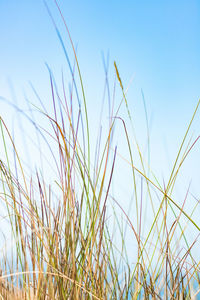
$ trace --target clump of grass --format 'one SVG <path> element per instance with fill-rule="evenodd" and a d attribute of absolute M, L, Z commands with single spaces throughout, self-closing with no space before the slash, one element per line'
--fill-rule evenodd
<path fill-rule="evenodd" d="M 190 122 L 174 163 L 168 182 L 163 189 L 158 179 L 150 175 L 150 166 L 146 166 L 145 160 L 137 140 L 124 88 L 116 62 L 114 64 L 116 78 L 122 91 L 122 99 L 117 108 L 110 103 L 108 129 L 105 133 L 105 142 L 102 146 L 101 134 L 97 142 L 94 164 L 90 156 L 94 149 L 90 135 L 89 118 L 83 82 L 75 50 L 64 19 L 58 6 L 58 8 L 69 35 L 75 59 L 75 67 L 72 68 L 61 36 L 55 24 L 55 28 L 67 59 L 72 77 L 71 95 L 67 97 L 64 74 L 62 78 L 62 93 L 58 91 L 57 84 L 51 70 L 48 66 L 53 107 L 53 114 L 49 113 L 41 101 L 41 108 L 37 108 L 50 124 L 50 129 L 43 128 L 26 114 L 22 112 L 30 121 L 38 134 L 50 150 L 52 157 L 48 158 L 55 167 L 57 175 L 54 186 L 45 181 L 45 173 L 38 169 L 29 176 L 13 138 L 2 118 L 0 120 L 1 133 L 5 154 L 5 161 L 0 161 L 1 187 L 1 202 L 5 204 L 14 245 L 13 253 L 10 258 L 5 254 L 1 260 L 0 295 L 2 299 L 168 299 L 189 299 L 197 297 L 200 289 L 199 264 L 191 254 L 197 238 L 190 245 L 186 233 L 187 226 L 192 226 L 199 232 L 199 226 L 192 217 L 199 203 L 194 204 L 193 211 L 188 213 L 185 209 L 188 193 L 181 206 L 173 197 L 174 186 L 183 163 L 198 140 L 186 145 L 188 134 L 200 102 L 199 101 Z M 134 217 L 128 213 L 117 198 L 113 196 L 110 189 L 115 169 L 116 160 L 122 158 L 113 143 L 114 129 L 117 123 L 121 123 L 129 155 L 127 162 L 131 168 L 135 212 Z M 144 230 L 143 219 L 144 193 L 151 208 L 153 219 L 148 229 Z M 127 123 L 120 115 L 120 109 L 123 104 L 125 107 L 134 137 L 134 150 L 131 141 Z M 130 258 L 127 253 L 127 227 L 129 231 L 128 240 L 133 239 L 136 245 Z M 113 204 L 114 234 L 108 218 L 109 201 Z M 13 146 L 14 162 L 12 165 L 8 147 L 8 141 Z M 133 153 L 136 149 L 141 168 L 137 167 Z M 76 109 L 72 103 L 74 92 L 78 104 Z M 105 65 L 106 85 L 108 90 L 107 70 Z M 158 206 L 154 201 L 154 193 L 159 200 Z M 124 222 L 120 223 L 119 212 L 121 212 Z M 82 97 L 79 95 L 78 86 L 80 87 Z M 78 69 L 78 79 L 74 74 Z M 172 222 L 167 218 L 170 213 Z M 36 97 L 41 100 L 35 90 Z M 180 248 L 183 242 L 185 248 Z M 83 98 L 83 110 L 81 103 Z"/>

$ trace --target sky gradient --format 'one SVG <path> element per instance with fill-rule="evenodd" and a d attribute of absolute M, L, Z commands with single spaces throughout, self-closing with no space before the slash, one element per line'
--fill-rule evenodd
<path fill-rule="evenodd" d="M 62 1 L 58 2 L 68 25 L 73 41 L 77 48 L 78 57 L 85 86 L 89 110 L 93 112 L 102 101 L 103 87 L 105 77 L 102 60 L 102 52 L 106 57 L 109 52 L 111 78 L 114 74 L 113 60 L 116 60 L 125 88 L 133 76 L 132 82 L 128 92 L 128 99 L 131 112 L 139 128 L 144 127 L 142 115 L 143 111 L 141 96 L 141 88 L 144 93 L 148 112 L 152 127 L 152 144 L 155 145 L 154 138 L 163 142 L 178 147 L 199 97 L 200 67 L 200 38 L 199 34 L 200 22 L 200 1 L 103 1 Z M 14 87 L 20 101 L 24 92 L 28 90 L 30 80 L 42 96 L 47 96 L 48 73 L 44 63 L 47 62 L 56 75 L 60 76 L 61 70 L 67 68 L 67 64 L 53 25 L 43 1 L 11 0 L 13 1 L 0 1 L 0 35 L 1 39 L 0 60 L 0 95 L 10 97 L 10 81 Z M 62 35 L 71 60 L 74 60 L 67 35 L 53 0 L 46 1 L 46 2 Z M 48 97 L 44 97 L 44 101 L 48 101 Z"/>
<path fill-rule="evenodd" d="M 78 49 L 78 56 L 82 72 L 86 85 L 96 86 L 97 92 L 101 91 L 104 78 L 102 59 L 102 51 L 106 56 L 109 51 L 111 68 L 113 72 L 113 60 L 117 61 L 121 77 L 126 87 L 132 75 L 135 77 L 131 86 L 130 105 L 134 102 L 132 98 L 137 97 L 141 88 L 143 89 L 149 109 L 163 122 L 163 126 L 168 128 L 170 124 L 164 120 L 163 115 L 171 115 L 172 122 L 177 121 L 177 125 L 181 128 L 183 124 L 179 118 L 186 119 L 188 115 L 193 109 L 199 97 L 200 61 L 199 55 L 200 51 L 200 39 L 199 35 L 200 21 L 200 1 L 183 1 L 104 1 L 91 3 L 90 1 L 59 1 L 73 40 Z M 42 87 L 45 81 L 46 69 L 44 63 L 48 62 L 51 67 L 58 70 L 65 67 L 64 56 L 53 26 L 43 1 L 0 1 L 0 34 L 1 38 L 0 63 L 0 79 L 1 95 L 4 91 L 8 77 L 16 85 L 24 87 L 30 79 L 42 91 Z M 53 1 L 46 1 L 57 24 L 70 50 L 66 34 Z"/>

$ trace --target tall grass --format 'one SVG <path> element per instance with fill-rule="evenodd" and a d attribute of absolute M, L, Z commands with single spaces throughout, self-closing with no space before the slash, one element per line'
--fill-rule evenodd
<path fill-rule="evenodd" d="M 198 206 L 197 200 L 189 213 L 185 208 L 188 197 L 188 192 L 182 204 L 173 197 L 173 190 L 182 165 L 198 140 L 188 142 L 188 135 L 199 106 L 199 101 L 195 110 L 179 149 L 168 182 L 163 186 L 151 172 L 150 166 L 146 162 L 136 136 L 126 94 L 116 62 L 114 64 L 116 82 L 121 90 L 121 101 L 118 105 L 109 101 L 108 131 L 101 132 L 95 146 L 90 135 L 89 115 L 82 77 L 75 49 L 62 13 L 57 5 L 74 52 L 75 64 L 71 65 L 62 37 L 54 22 L 55 29 L 64 51 L 72 78 L 70 95 L 67 96 L 64 74 L 61 81 L 62 90 L 59 91 L 57 83 L 49 66 L 48 67 L 53 108 L 53 114 L 47 110 L 34 89 L 34 93 L 41 105 L 37 110 L 49 123 L 49 128 L 43 128 L 25 112 L 21 112 L 35 128 L 36 134 L 43 142 L 49 150 L 51 157 L 45 157 L 55 169 L 57 176 L 53 185 L 47 182 L 41 165 L 29 176 L 14 139 L 2 118 L 0 119 L 1 137 L 6 159 L 0 162 L 1 185 L 0 197 L 2 205 L 6 206 L 8 220 L 14 247 L 10 257 L 5 252 L 1 260 L 0 299 L 195 299 L 200 291 L 199 264 L 193 256 L 192 249 L 199 235 L 191 243 L 186 233 L 187 229 L 199 231 L 200 225 L 193 216 Z M 131 169 L 134 212 L 133 216 L 126 210 L 121 201 L 112 195 L 111 187 L 115 172 L 115 164 L 118 159 L 124 159 Z M 125 158 L 121 156 L 113 142 L 116 124 L 121 124 L 129 157 Z M 147 214 L 153 216 L 149 227 L 144 230 L 144 212 L 145 200 L 152 211 Z M 124 106 L 128 121 L 120 116 L 120 110 Z M 132 239 L 135 246 L 131 252 L 126 243 Z M 107 66 L 105 65 L 106 82 L 105 87 L 109 93 L 109 85 L 107 75 Z M 14 153 L 14 160 L 10 156 L 11 145 Z M 130 129 L 135 141 L 130 140 Z M 145 107 L 147 123 L 149 118 Z M 42 148 L 38 151 L 42 157 Z M 93 161 L 91 153 L 95 153 Z M 134 159 L 137 152 L 138 160 Z M 82 110 L 81 98 L 83 102 Z"/>

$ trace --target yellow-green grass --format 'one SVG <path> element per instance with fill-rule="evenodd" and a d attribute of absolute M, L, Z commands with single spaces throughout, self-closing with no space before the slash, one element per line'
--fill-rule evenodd
<path fill-rule="evenodd" d="M 52 157 L 47 159 L 53 161 L 58 175 L 55 181 L 56 191 L 45 179 L 45 174 L 37 170 L 30 177 L 27 173 L 22 158 L 4 120 L 0 118 L 1 136 L 5 154 L 5 161 L 0 161 L 1 187 L 0 198 L 7 208 L 7 217 L 15 246 L 11 257 L 4 254 L 1 260 L 0 299 L 195 299 L 200 289 L 199 263 L 191 253 L 196 240 L 188 241 L 186 231 L 188 227 L 199 232 L 200 223 L 196 223 L 193 215 L 198 205 L 197 201 L 189 213 L 185 209 L 187 194 L 181 206 L 173 196 L 173 190 L 181 168 L 199 138 L 188 143 L 188 135 L 199 106 L 198 102 L 179 149 L 168 181 L 164 187 L 152 173 L 153 166 L 146 163 L 136 136 L 126 94 L 116 62 L 114 64 L 116 82 L 121 90 L 121 102 L 117 105 L 113 103 L 108 120 L 109 127 L 107 131 L 101 133 L 105 138 L 99 138 L 95 147 L 90 134 L 89 117 L 84 89 L 84 84 L 74 46 L 61 11 L 58 7 L 74 52 L 75 65 L 72 69 L 61 35 L 53 22 L 71 71 L 73 89 L 68 99 L 63 76 L 62 91 L 58 94 L 56 82 L 49 66 L 50 85 L 54 110 L 53 115 L 42 105 L 36 108 L 49 122 L 50 128 L 43 128 L 27 115 L 23 113 L 34 126 L 36 131 L 51 150 Z M 111 188 L 116 162 L 121 158 L 129 165 L 132 175 L 133 203 L 135 214 L 131 216 L 122 205 L 121 201 L 112 195 Z M 116 123 L 121 123 L 129 157 L 122 157 L 113 143 Z M 143 232 L 143 219 L 144 194 L 151 208 L 152 220 L 148 229 Z M 126 230 L 128 226 L 128 240 L 132 240 L 135 244 L 132 257 L 128 255 Z M 119 113 L 123 105 L 127 113 L 127 122 Z M 14 164 L 12 164 L 8 144 L 13 148 Z M 78 99 L 76 110 L 72 105 L 73 96 Z M 134 155 L 136 151 L 140 163 L 138 168 Z M 159 198 L 159 206 L 154 203 L 155 195 Z M 130 141 L 130 129 L 134 137 L 134 141 Z M 96 151 L 96 156 L 93 162 L 91 153 Z M 111 211 L 107 209 L 110 204 L 113 208 L 111 217 Z M 185 251 L 179 251 L 183 244 Z M 79 100 L 83 100 L 83 110 Z M 129 130 L 127 125 L 128 121 L 131 125 Z M 122 220 L 117 216 L 121 212 Z M 173 216 L 169 222 L 168 215 Z M 113 222 L 115 227 L 115 232 L 113 232 Z M 79 72 L 75 77 L 75 70 Z"/>

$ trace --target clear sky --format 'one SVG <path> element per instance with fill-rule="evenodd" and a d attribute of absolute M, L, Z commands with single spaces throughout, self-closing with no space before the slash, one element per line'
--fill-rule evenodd
<path fill-rule="evenodd" d="M 199 97 L 200 61 L 200 39 L 199 35 L 200 21 L 200 4 L 198 0 L 184 1 L 120 1 L 116 0 L 106 1 L 63 1 L 59 3 L 65 17 L 74 42 L 78 49 L 78 55 L 82 72 L 86 83 L 96 87 L 99 92 L 102 88 L 98 80 L 103 83 L 104 76 L 101 52 L 110 54 L 110 66 L 116 59 L 123 82 L 127 85 L 132 75 L 134 75 L 131 91 L 130 104 L 133 98 L 142 87 L 144 92 L 149 110 L 156 114 L 163 126 L 167 127 L 175 123 L 181 130 L 183 123 L 192 111 Z M 7 78 L 20 87 L 25 87 L 29 79 L 41 90 L 46 78 L 44 62 L 48 62 L 51 67 L 58 70 L 65 66 L 64 56 L 50 19 L 42 0 L 33 1 L 17 0 L 6 1 L 0 0 L 0 37 L 1 41 L 0 58 L 0 80 L 1 94 L 3 94 Z M 61 32 L 65 35 L 64 28 L 61 23 L 53 0 L 46 1 Z M 166 122 L 166 117 L 170 115 L 172 122 Z"/>
<path fill-rule="evenodd" d="M 200 0 L 194 0 L 143 1 L 129 0 L 125 1 L 113 0 L 104 0 L 98 1 L 78 0 L 74 1 L 60 0 L 59 4 L 67 23 L 74 43 L 77 47 L 79 62 L 86 91 L 91 122 L 95 121 L 95 114 L 101 106 L 104 82 L 104 73 L 102 59 L 102 52 L 106 56 L 109 52 L 110 62 L 110 78 L 114 77 L 113 61 L 116 60 L 124 86 L 127 86 L 133 75 L 133 80 L 129 89 L 127 96 L 131 113 L 136 124 L 138 135 L 144 134 L 145 127 L 141 93 L 141 88 L 144 93 L 151 126 L 151 138 L 152 164 L 155 163 L 155 169 L 164 176 L 166 166 L 171 166 L 190 119 L 200 96 Z M 45 65 L 46 61 L 59 78 L 62 69 L 67 67 L 64 55 L 51 20 L 43 1 L 39 0 L 0 0 L 0 95 L 11 98 L 10 81 L 14 87 L 19 103 L 23 97 L 24 92 L 28 94 L 30 80 L 42 96 L 49 94 L 49 84 L 48 73 Z M 194 183 L 193 187 L 196 192 L 200 167 L 199 144 L 194 152 L 194 158 L 186 167 L 187 180 L 191 177 Z M 73 62 L 73 57 L 68 38 L 53 0 L 46 0 L 55 21 L 65 41 L 69 54 Z M 193 127 L 194 138 L 198 136 L 200 132 L 199 113 Z M 5 118 L 9 118 L 8 106 L 2 104 L 0 113 Z M 45 105 L 48 105 L 48 97 L 44 97 Z"/>
<path fill-rule="evenodd" d="M 58 1 L 68 26 L 73 40 L 78 50 L 78 56 L 85 86 L 89 109 L 93 112 L 102 100 L 104 77 L 102 58 L 102 52 L 106 56 L 109 52 L 110 62 L 110 75 L 114 75 L 113 61 L 116 60 L 124 85 L 127 86 L 133 75 L 133 80 L 128 93 L 128 99 L 131 112 L 139 128 L 144 127 L 142 118 L 143 108 L 137 104 L 141 102 L 141 88 L 144 93 L 148 112 L 152 127 L 152 144 L 155 145 L 154 139 L 160 142 L 168 148 L 178 147 L 192 113 L 200 95 L 200 37 L 199 33 L 200 23 L 200 2 L 196 0 L 158 1 L 86 1 L 63 1 Z M 0 0 L 0 95 L 10 97 L 10 80 L 12 83 L 18 96 L 22 97 L 23 92 L 28 90 L 29 85 L 30 80 L 42 96 L 47 94 L 48 76 L 45 63 L 46 61 L 59 77 L 61 70 L 67 66 L 59 41 L 43 1 L 39 0 L 35 1 L 16 0 L 6 1 Z M 46 1 L 66 43 L 72 62 L 73 58 L 68 38 L 53 0 Z M 169 155 L 172 160 L 169 152 L 165 149 L 165 156 Z M 48 101 L 45 96 L 43 101 Z"/>

